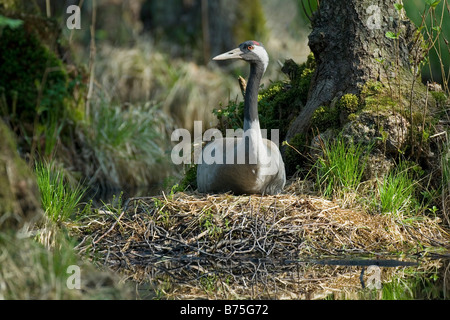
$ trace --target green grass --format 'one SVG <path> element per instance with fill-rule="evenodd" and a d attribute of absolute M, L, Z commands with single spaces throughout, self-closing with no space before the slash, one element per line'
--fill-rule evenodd
<path fill-rule="evenodd" d="M 445 277 L 439 270 L 439 268 L 432 268 L 428 270 L 418 270 L 415 268 L 408 268 L 403 271 L 404 275 L 403 277 L 399 275 L 395 277 L 389 282 L 383 283 L 382 294 L 382 300 L 410 300 L 414 299 L 429 300 L 443 300 L 448 299 L 448 291 L 443 284 Z"/>
<path fill-rule="evenodd" d="M 69 185 L 66 180 L 62 169 L 58 169 L 53 163 L 36 163 L 36 173 L 38 186 L 41 194 L 41 203 L 47 217 L 54 222 L 62 222 L 66 221 L 75 214 L 76 208 L 80 202 L 86 190 L 80 183 L 75 186 Z"/>
<path fill-rule="evenodd" d="M 367 163 L 367 156 L 372 148 L 368 146 L 348 141 L 339 134 L 335 139 L 321 143 L 319 155 L 310 172 L 314 174 L 316 190 L 320 196 L 341 200 L 348 206 L 355 205 L 370 212 L 385 214 L 391 214 L 404 222 L 413 219 L 420 219 L 422 213 L 435 215 L 439 210 L 438 206 L 442 209 L 444 218 L 448 220 L 448 203 L 450 199 L 445 193 L 449 188 L 450 163 L 444 151 L 442 158 L 442 190 L 435 190 L 432 186 L 422 184 L 427 178 L 424 171 L 415 163 L 400 159 L 396 166 L 387 173 L 375 179 L 365 180 L 364 173 Z"/>
<path fill-rule="evenodd" d="M 377 191 L 379 198 L 379 203 L 377 200 L 374 205 L 379 207 L 380 213 L 391 213 L 395 215 L 402 213 L 409 215 L 415 211 L 414 209 L 419 205 L 415 197 L 416 189 L 418 185 L 416 181 L 412 178 L 408 168 L 402 169 L 403 165 L 399 165 L 397 169 L 390 172 L 380 181 L 378 181 Z"/>
<path fill-rule="evenodd" d="M 88 122 L 84 125 L 87 144 L 93 152 L 94 161 L 97 165 L 97 174 L 93 175 L 89 184 L 97 184 L 121 188 L 128 187 L 146 186 L 161 181 L 172 169 L 171 163 L 167 160 L 169 156 L 167 152 L 170 146 L 169 133 L 172 127 L 172 122 L 162 111 L 159 106 L 150 103 L 138 105 L 130 105 L 125 108 L 119 105 L 114 104 L 104 99 L 100 99 L 95 103 Z"/>
<path fill-rule="evenodd" d="M 341 197 L 344 193 L 356 191 L 361 182 L 366 163 L 364 154 L 369 149 L 362 145 L 351 142 L 347 142 L 341 135 L 334 140 L 322 144 L 322 154 L 315 163 L 314 167 L 316 170 L 316 185 L 322 194 L 327 197 Z"/>

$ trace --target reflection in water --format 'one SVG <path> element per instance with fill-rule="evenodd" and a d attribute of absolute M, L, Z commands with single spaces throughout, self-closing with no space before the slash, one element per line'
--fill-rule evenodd
<path fill-rule="evenodd" d="M 117 257 L 111 259 L 108 263 L 113 265 L 132 280 L 138 283 L 137 287 L 141 298 L 196 299 L 318 299 L 328 298 L 341 299 L 406 299 L 422 298 L 444 299 L 449 297 L 449 287 L 442 282 L 427 282 L 432 274 L 441 272 L 440 279 L 450 279 L 449 260 L 423 260 L 419 263 L 410 261 L 353 259 L 333 260 L 315 260 L 305 261 L 281 259 L 277 260 L 258 258 L 249 256 L 243 259 L 216 260 L 187 256 L 175 259 L 168 256 L 154 256 L 140 252 L 132 259 L 124 260 Z M 369 273 L 370 268 L 375 268 L 378 272 Z"/>

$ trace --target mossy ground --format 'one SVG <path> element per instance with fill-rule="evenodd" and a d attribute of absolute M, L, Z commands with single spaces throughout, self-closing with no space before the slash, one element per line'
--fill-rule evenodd
<path fill-rule="evenodd" d="M 286 194 L 278 197 L 234 197 L 230 195 L 206 196 L 176 193 L 175 188 L 171 194 L 147 199 L 134 199 L 118 209 L 108 206 L 67 225 L 74 234 L 98 237 L 76 249 L 94 259 L 110 259 L 110 240 L 117 244 L 113 249 L 117 255 L 113 259 L 130 258 L 138 264 L 130 265 L 129 276 L 141 281 L 148 278 L 148 257 L 136 255 L 136 250 L 151 245 L 165 258 L 167 253 L 194 252 L 193 256 L 183 256 L 176 270 L 182 272 L 186 271 L 186 258 L 198 257 L 204 254 L 209 257 L 220 252 L 247 253 L 254 249 L 259 254 L 288 251 L 295 246 L 307 254 L 319 254 L 384 250 L 393 251 L 404 250 L 417 253 L 417 248 L 428 250 L 439 242 L 448 242 L 448 232 L 444 230 L 436 212 L 440 208 L 428 207 L 424 216 L 409 216 L 402 221 L 399 216 L 341 208 L 342 201 L 347 205 L 345 198 L 336 202 L 305 196 L 291 185 Z M 16 54 L 26 54 L 26 58 L 39 64 L 24 82 L 30 84 L 21 92 L 3 81 L 2 102 L 3 114 L 16 130 L 23 130 L 29 133 L 36 128 L 30 126 L 21 129 L 15 118 L 23 110 L 20 115 L 32 123 L 37 118 L 41 129 L 62 116 L 69 119 L 74 115 L 70 112 L 72 88 L 82 84 L 79 78 L 73 80 L 53 51 L 30 38 L 31 49 Z M 437 105 L 437 109 L 408 109 L 408 87 L 400 90 L 405 93 L 403 98 L 395 98 L 396 90 L 374 83 L 368 85 L 359 97 L 357 105 L 354 95 L 346 95 L 333 106 L 323 106 L 315 116 L 317 127 L 321 132 L 331 126 L 338 126 L 344 121 L 352 121 L 360 110 L 367 109 L 399 112 L 416 126 L 411 140 L 417 143 L 402 151 L 413 161 L 424 161 L 427 150 L 437 150 L 438 144 L 428 149 L 424 146 L 433 144 L 432 136 L 439 132 L 434 130 L 439 126 L 434 111 L 438 110 L 441 118 L 448 117 L 446 95 L 441 93 L 430 93 Z M 27 278 L 29 274 L 18 273 L 16 279 L 24 280 L 5 297 L 29 298 L 46 297 L 72 298 L 80 295 L 66 292 L 59 294 L 65 278 L 61 276 L 68 264 L 76 262 L 75 256 L 63 257 L 68 252 L 73 255 L 73 245 L 63 245 L 53 254 L 34 242 L 18 241 L 3 255 L 0 288 L 10 289 L 5 283 L 14 283 L 11 271 L 35 269 L 34 262 L 42 262 L 42 269 L 32 274 L 49 282 L 58 277 L 55 291 Z M 266 129 L 281 129 L 281 137 L 306 101 L 314 66 L 313 59 L 308 59 L 307 63 L 298 66 L 294 63 L 286 72 L 290 81 L 278 81 L 260 91 L 261 122 Z M 245 282 L 236 289 L 230 289 L 229 281 L 239 278 L 253 267 L 261 267 L 252 262 L 231 277 L 226 268 L 222 275 L 206 269 L 189 259 L 191 273 L 183 273 L 200 280 L 200 290 L 207 291 L 206 297 L 247 297 L 249 289 Z M 309 291 L 289 290 L 297 287 L 283 276 L 269 278 L 278 271 L 270 269 L 261 282 L 261 272 L 255 278 L 259 283 L 251 287 L 265 286 L 267 278 L 281 284 L 285 297 L 308 297 Z M 222 127 L 239 125 L 243 118 L 242 103 L 234 102 L 219 112 L 224 123 Z M 307 153 L 310 137 L 298 135 L 291 143 L 298 150 Z M 287 147 L 288 161 L 296 169 L 307 157 L 296 158 L 297 151 Z M 158 276 L 161 285 L 157 287 L 161 297 L 177 297 L 177 287 L 174 294 L 165 292 L 166 282 Z M 10 60 L 12 69 L 6 74 L 28 71 L 19 62 Z M 191 167 L 180 187 L 184 190 L 187 183 L 195 178 L 195 167 Z M 428 180 L 421 168 L 411 184 L 420 180 L 425 186 Z M 104 154 L 105 161 L 99 164 L 111 163 L 117 154 L 114 150 Z M 187 286 L 182 296 L 190 298 L 197 289 Z M 14 46 L 14 37 L 21 35 L 19 29 L 11 31 L 9 45 Z M 17 258 L 21 248 L 37 254 Z M 79 134 L 75 140 L 78 148 L 88 135 Z M 260 296 L 252 292 L 251 297 L 273 298 L 273 291 Z M 249 30 L 253 29 L 261 17 L 249 20 Z M 29 295 L 21 289 L 31 283 L 34 291 Z M 156 262 L 157 268 L 170 266 L 165 260 Z M 120 150 L 129 149 L 130 143 L 118 144 Z M 67 153 L 69 158 L 80 151 L 76 148 Z M 433 197 L 429 189 L 420 189 L 417 194 L 427 193 Z M 73 137 L 69 134 L 60 138 L 69 140 Z M 115 119 L 119 122 L 126 118 L 121 115 Z M 143 270 L 138 267 L 140 261 L 145 263 Z M 128 171 L 127 179 L 137 172 Z M 96 167 L 91 176 L 99 176 Z M 59 132 L 59 122 L 52 132 Z M 91 153 L 83 160 L 95 158 Z M 57 269 L 59 273 L 48 272 L 53 268 Z M 126 157 L 121 160 L 129 167 Z M 180 236 L 193 236 L 180 240 Z M 221 263 L 229 260 L 215 259 Z M 418 157 L 414 150 L 421 150 Z M 95 166 L 99 163 L 86 161 Z M 166 249 L 173 244 L 174 250 Z M 294 269 L 298 274 L 299 270 L 295 264 Z M 8 53 L 1 49 L 0 55 Z M 353 279 L 358 283 L 358 274 Z M 51 262 L 62 261 L 60 265 Z"/>
<path fill-rule="evenodd" d="M 30 31 L 36 28 L 29 23 L 14 29 L 8 27 L 3 29 L 1 36 L 0 49 L 0 62 L 2 69 L 0 76 L 0 87 L 4 96 L 3 106 L 8 114 L 13 118 L 17 117 L 17 121 L 28 123 L 32 123 L 38 113 L 40 122 L 45 125 L 52 116 L 60 119 L 64 116 L 67 103 L 66 99 L 70 98 L 70 88 L 68 75 L 60 59 L 48 48 L 42 44 L 35 31 Z"/>

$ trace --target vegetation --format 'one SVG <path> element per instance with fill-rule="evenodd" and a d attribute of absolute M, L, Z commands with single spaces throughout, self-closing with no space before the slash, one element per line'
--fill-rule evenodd
<path fill-rule="evenodd" d="M 45 214 L 52 222 L 57 223 L 66 222 L 70 219 L 73 219 L 78 205 L 82 199 L 86 189 L 79 184 L 71 188 L 64 175 L 64 172 L 60 169 L 56 169 L 54 163 L 37 163 L 35 171 L 36 171 L 37 181 L 40 190 L 42 206 L 45 211 Z"/>
<path fill-rule="evenodd" d="M 185 55 L 172 45 L 174 39 L 187 52 L 204 41 L 198 37 L 200 24 L 193 30 L 173 29 L 172 42 L 161 43 L 164 36 L 158 33 L 158 41 L 139 35 L 134 27 L 121 28 L 117 45 L 114 34 L 100 21 L 89 50 L 85 50 L 88 36 L 75 33 L 74 38 L 39 30 L 34 23 L 55 26 L 53 19 L 8 15 L 15 1 L 9 1 L 5 13 L 0 4 L 0 117 L 17 136 L 17 149 L 22 157 L 28 160 L 36 175 L 44 218 L 29 229 L 0 232 L 0 299 L 109 299 L 135 297 L 108 271 L 101 271 L 102 267 L 117 269 L 120 276 L 149 286 L 145 297 L 154 299 L 206 297 L 211 298 L 312 298 L 325 287 L 341 291 L 343 278 L 350 280 L 345 285 L 356 291 L 359 287 L 359 272 L 335 266 L 314 265 L 317 257 L 360 254 L 392 256 L 397 259 L 448 254 L 450 215 L 450 120 L 444 34 L 448 1 L 427 1 L 417 20 L 420 34 L 416 43 L 430 58 L 417 62 L 416 84 L 421 82 L 419 69 L 438 68 L 442 76 L 431 73 L 428 87 L 403 86 L 398 72 L 386 82 L 367 82 L 359 94 L 343 92 L 340 98 L 315 110 L 309 134 L 299 134 L 283 144 L 285 161 L 291 178 L 284 194 L 271 197 L 235 196 L 228 194 L 203 196 L 196 193 L 196 165 L 174 168 L 170 161 L 170 133 L 177 127 L 192 129 L 193 120 L 203 120 L 207 127 L 217 126 L 222 130 L 243 127 L 243 104 L 234 76 L 243 70 L 198 66 L 201 54 Z M 283 139 L 291 122 L 306 103 L 317 62 L 311 53 L 303 64 L 286 59 L 281 71 L 275 62 L 267 74 L 274 78 L 260 89 L 259 104 L 261 128 L 280 130 L 279 137 Z M 438 262 L 425 260 L 424 265 L 405 272 L 400 268 L 388 273 L 381 295 L 383 299 L 446 298 L 446 293 L 434 288 L 450 277 L 440 273 L 443 267 L 427 268 Z M 89 188 L 126 190 L 167 180 L 163 194 L 126 198 L 121 195 L 96 206 L 87 197 Z M 263 1 L 252 7 L 244 27 L 234 31 L 235 38 L 271 38 L 263 24 L 265 19 Z M 68 268 L 74 265 L 83 268 L 83 290 L 70 290 L 67 285 Z M 403 120 L 406 138 L 401 145 L 395 144 L 397 136 L 386 124 L 386 118 Z M 379 60 L 380 67 L 395 72 L 399 67 L 396 63 Z M 300 272 L 309 280 L 307 287 L 299 287 L 295 277 Z M 373 163 L 386 163 L 386 168 L 377 174 L 370 173 Z M 395 46 L 400 39 L 395 29 L 386 35 Z M 364 128 L 360 137 L 348 135 L 355 128 Z M 314 263 L 305 265 L 298 257 L 309 257 Z M 440 79 L 441 88 L 431 82 Z M 242 9 L 248 1 L 237 2 Z M 218 102 L 228 95 L 228 103 Z"/>
<path fill-rule="evenodd" d="M 416 198 L 416 191 L 418 182 L 411 177 L 410 168 L 402 168 L 402 166 L 398 166 L 395 170 L 390 172 L 380 181 L 378 186 L 379 202 L 375 202 L 379 207 L 380 212 L 392 214 L 395 216 L 399 216 L 403 211 L 408 217 L 411 213 L 420 211 L 418 200 Z"/>
<path fill-rule="evenodd" d="M 120 285 L 116 276 L 109 272 L 102 271 L 97 267 L 80 258 L 75 248 L 76 243 L 58 230 L 54 241 L 58 244 L 50 249 L 33 239 L 0 233 L 0 244 L 2 248 L 0 276 L 0 298 L 8 300 L 56 300 L 79 299 L 125 299 L 132 298 L 131 290 L 125 285 Z M 81 286 L 84 290 L 79 290 L 68 287 L 68 278 L 72 273 L 68 272 L 70 266 L 78 266 L 82 271 Z"/>
<path fill-rule="evenodd" d="M 52 117 L 60 118 L 64 116 L 64 109 L 66 105 L 63 100 L 69 97 L 69 81 L 61 61 L 46 47 L 42 45 L 37 35 L 33 32 L 28 32 L 22 27 L 12 28 L 8 27 L 4 28 L 1 36 L 2 40 L 0 44 L 0 63 L 3 67 L 0 77 L 0 81 L 7 108 L 3 116 L 8 114 L 19 121 L 26 122 L 33 122 L 37 113 L 41 124 L 48 124 Z"/>
<path fill-rule="evenodd" d="M 100 185 L 106 188 L 120 188 L 124 186 L 132 187 L 145 186 L 160 181 L 172 168 L 166 160 L 168 152 L 169 133 L 172 126 L 171 121 L 161 110 L 160 106 L 149 103 L 142 105 L 131 105 L 125 108 L 102 99 L 93 105 L 94 107 L 86 122 L 82 122 L 81 133 L 84 137 L 85 149 L 90 152 L 88 160 L 96 164 L 96 169 L 92 168 L 92 163 L 80 163 L 80 170 L 84 172 L 92 172 L 92 176 L 86 178 L 89 185 Z"/>
<path fill-rule="evenodd" d="M 326 197 L 343 197 L 344 195 L 356 192 L 361 182 L 366 164 L 364 157 L 368 150 L 364 150 L 364 146 L 347 141 L 340 136 L 337 139 L 323 144 L 322 150 L 323 154 L 317 161 L 314 166 L 317 186 L 321 193 Z"/>

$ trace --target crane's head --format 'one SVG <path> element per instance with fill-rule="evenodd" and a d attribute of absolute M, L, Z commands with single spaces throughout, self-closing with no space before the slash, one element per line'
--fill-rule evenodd
<path fill-rule="evenodd" d="M 250 40 L 240 44 L 238 48 L 232 50 L 217 56 L 212 59 L 217 60 L 240 59 L 246 61 L 250 63 L 259 63 L 263 65 L 265 71 L 268 65 L 269 59 L 268 55 L 264 47 L 260 42 Z"/>

